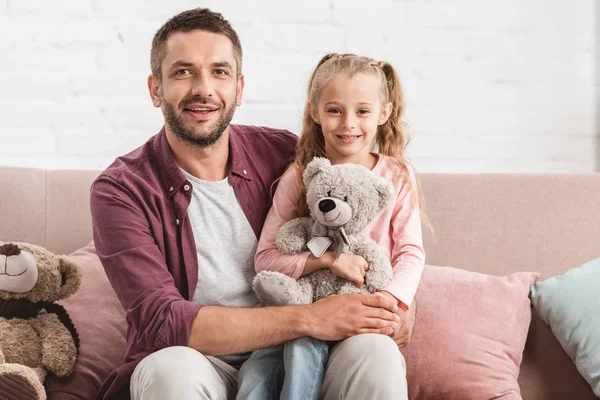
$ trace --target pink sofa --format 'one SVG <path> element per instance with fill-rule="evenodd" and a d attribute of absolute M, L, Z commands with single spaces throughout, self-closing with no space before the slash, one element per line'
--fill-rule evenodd
<path fill-rule="evenodd" d="M 426 211 L 436 234 L 424 233 L 428 264 L 450 266 L 498 276 L 519 271 L 538 271 L 543 279 L 562 273 L 599 255 L 600 231 L 600 211 L 597 206 L 600 195 L 600 174 L 564 175 L 460 175 L 426 174 L 421 177 L 426 200 Z M 89 209 L 89 185 L 99 171 L 50 171 L 22 168 L 0 167 L 0 241 L 23 241 L 42 245 L 57 253 L 68 254 L 89 244 L 91 240 L 91 225 Z M 62 380 L 49 379 L 48 390 L 50 399 L 90 398 L 90 394 L 73 396 L 69 387 L 86 385 L 97 388 L 109 369 L 122 359 L 125 319 L 93 252 L 93 245 L 74 254 L 86 267 L 81 296 L 67 306 L 81 332 L 82 353 L 77 376 Z M 518 381 L 523 399 L 529 400 L 558 399 L 595 399 L 589 386 L 580 376 L 575 367 L 547 327 L 534 312 L 532 318 Z M 98 326 L 90 323 L 95 318 L 104 318 L 101 333 Z M 86 313 L 88 306 L 94 309 Z"/>

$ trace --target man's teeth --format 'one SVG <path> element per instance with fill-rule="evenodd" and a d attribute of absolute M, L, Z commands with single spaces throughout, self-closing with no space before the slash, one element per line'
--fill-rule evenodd
<path fill-rule="evenodd" d="M 191 108 L 188 110 L 195 111 L 212 111 L 212 109 L 208 108 Z"/>

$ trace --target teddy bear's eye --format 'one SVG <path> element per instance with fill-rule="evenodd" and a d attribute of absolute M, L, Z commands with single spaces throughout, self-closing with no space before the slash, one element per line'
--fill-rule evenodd
<path fill-rule="evenodd" d="M 344 196 L 344 202 L 347 202 L 348 200 L 348 196 Z"/>
<path fill-rule="evenodd" d="M 328 191 L 327 193 L 327 197 L 331 197 L 331 191 Z"/>

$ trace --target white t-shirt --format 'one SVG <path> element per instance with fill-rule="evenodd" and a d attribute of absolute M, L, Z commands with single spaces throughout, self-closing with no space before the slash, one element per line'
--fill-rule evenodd
<path fill-rule="evenodd" d="M 252 289 L 252 281 L 256 273 L 254 267 L 254 257 L 257 246 L 257 238 L 242 209 L 232 187 L 227 179 L 219 181 L 205 181 L 197 178 L 182 170 L 184 174 L 193 186 L 192 196 L 188 211 L 196 245 L 198 262 L 198 280 L 192 300 L 198 304 L 237 307 L 256 307 L 260 305 L 259 301 Z M 217 357 L 237 368 L 247 359 L 250 353 L 241 353 Z"/>

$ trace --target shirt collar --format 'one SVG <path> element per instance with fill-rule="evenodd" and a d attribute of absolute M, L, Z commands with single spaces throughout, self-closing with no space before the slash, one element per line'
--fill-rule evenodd
<path fill-rule="evenodd" d="M 160 176 L 161 174 L 164 189 L 170 199 L 183 185 L 187 180 L 179 168 L 172 150 L 168 142 L 166 135 L 165 128 L 163 127 L 156 137 L 153 145 L 157 160 Z"/>
<path fill-rule="evenodd" d="M 239 131 L 244 128 L 236 125 L 230 125 L 229 136 L 230 163 L 231 167 L 230 175 L 235 175 L 249 181 L 252 180 L 252 171 L 249 167 L 250 163 L 248 157 L 248 153 L 245 148 L 242 139 L 242 135 L 245 134 Z"/>
<path fill-rule="evenodd" d="M 168 142 L 164 126 L 154 140 L 153 148 L 156 155 L 159 169 L 161 175 L 164 188 L 170 198 L 188 181 L 181 171 L 176 161 L 172 150 Z M 252 180 L 252 171 L 249 167 L 249 162 L 248 155 L 240 136 L 244 134 L 239 132 L 240 127 L 233 125 L 229 125 L 229 156 L 231 160 L 231 168 L 230 175 L 238 176 L 248 181 Z"/>

